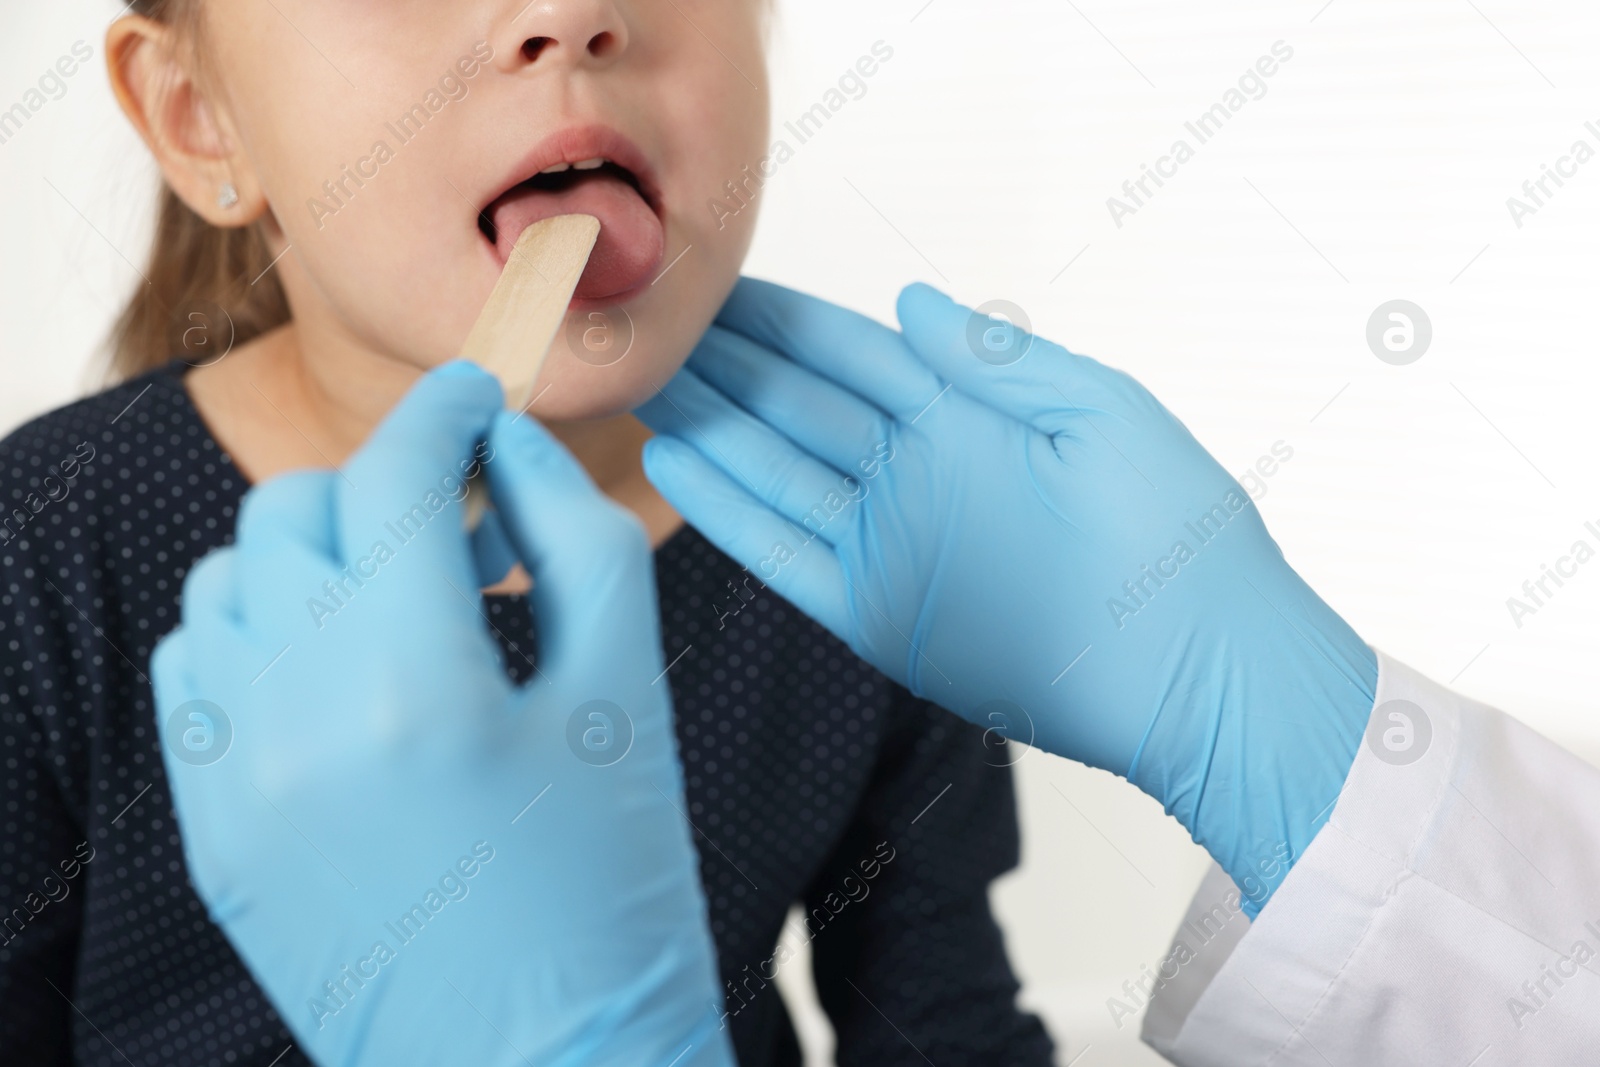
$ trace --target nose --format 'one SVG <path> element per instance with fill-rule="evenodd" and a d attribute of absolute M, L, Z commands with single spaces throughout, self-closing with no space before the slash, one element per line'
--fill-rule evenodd
<path fill-rule="evenodd" d="M 495 66 L 508 73 L 527 68 L 543 69 L 558 66 L 573 69 L 598 69 L 612 64 L 626 51 L 629 41 L 628 27 L 615 0 L 535 0 L 524 4 L 522 0 L 513 0 L 513 7 L 520 6 L 495 36 Z"/>

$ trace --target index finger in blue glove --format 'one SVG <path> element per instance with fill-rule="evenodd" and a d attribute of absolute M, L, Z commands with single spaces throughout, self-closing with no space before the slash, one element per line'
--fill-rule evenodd
<path fill-rule="evenodd" d="M 911 420 L 939 394 L 945 383 L 913 354 L 897 332 L 862 315 L 807 295 L 756 279 L 742 278 L 717 316 L 719 324 L 784 355 L 853 392 L 898 419 Z"/>
<path fill-rule="evenodd" d="M 1047 434 L 1082 432 L 1081 419 L 1099 413 L 1127 414 L 1132 406 L 1153 398 L 1132 378 L 1098 362 L 966 308 L 932 287 L 918 282 L 902 291 L 896 306 L 906 341 L 931 371 L 981 403 Z M 1013 331 L 1004 358 L 1020 352 L 1013 362 L 993 363 L 979 356 L 972 335 L 991 325 Z"/>
<path fill-rule="evenodd" d="M 615 648 L 660 648 L 655 630 L 642 637 L 636 628 L 658 626 L 649 541 L 638 521 L 597 489 L 585 470 L 564 446 L 533 419 L 501 413 L 493 422 L 489 439 L 496 453 L 488 475 L 505 530 L 534 581 L 528 600 L 540 641 L 540 673 L 559 677 L 594 666 L 583 655 L 611 661 L 602 671 L 616 672 Z"/>
<path fill-rule="evenodd" d="M 182 626 L 197 631 L 206 631 L 214 627 L 231 627 L 237 624 L 243 606 L 240 595 L 236 551 L 230 548 L 222 548 L 209 553 L 190 568 L 183 581 L 181 600 Z"/>
<path fill-rule="evenodd" d="M 817 533 L 833 544 L 845 533 L 856 513 L 852 508 L 845 521 L 835 522 L 840 510 L 830 505 L 835 501 L 853 499 L 861 489 L 731 401 L 688 369 L 683 369 L 661 388 L 657 396 L 638 410 L 641 418 L 653 429 L 691 443 L 733 479 L 744 484 L 751 493 L 797 525 Z"/>
<path fill-rule="evenodd" d="M 463 529 L 467 475 L 476 469 L 475 444 L 487 436 L 490 422 L 503 405 L 503 393 L 495 377 L 472 364 L 454 360 L 424 375 L 382 422 L 344 470 L 336 487 L 338 494 L 336 533 L 342 565 L 353 565 L 383 543 L 396 556 L 395 566 L 428 568 L 442 574 L 459 589 L 475 589 L 476 572 L 469 541 Z"/>
<path fill-rule="evenodd" d="M 252 487 L 246 494 L 239 508 L 234 543 L 239 546 L 258 545 L 263 556 L 283 543 L 294 543 L 332 563 L 339 559 L 339 547 L 334 529 L 335 503 L 333 484 L 338 475 L 325 469 L 300 469 L 277 475 Z"/>
<path fill-rule="evenodd" d="M 845 388 L 742 335 L 714 326 L 701 340 L 687 367 L 744 409 L 839 471 L 856 476 L 864 459 L 889 438 L 891 419 L 882 411 Z"/>
<path fill-rule="evenodd" d="M 642 459 L 650 481 L 687 521 L 764 583 L 837 635 L 851 635 L 855 630 L 847 597 L 848 582 L 834 547 L 808 535 L 746 490 L 686 442 L 672 437 L 657 437 L 646 443 Z"/>
<path fill-rule="evenodd" d="M 238 570 L 240 613 L 255 633 L 289 642 L 314 627 L 314 616 L 305 608 L 307 597 L 321 596 L 321 586 L 341 570 L 334 527 L 337 474 L 327 470 L 299 470 L 276 476 L 250 489 L 240 507 L 234 544 L 240 563 Z"/>

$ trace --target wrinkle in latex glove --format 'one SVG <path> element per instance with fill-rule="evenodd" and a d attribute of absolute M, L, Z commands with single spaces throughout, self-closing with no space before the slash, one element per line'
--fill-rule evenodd
<path fill-rule="evenodd" d="M 1130 376 L 1038 338 L 1016 337 L 1021 360 L 1002 366 L 979 358 L 970 340 L 974 314 L 927 286 L 910 286 L 899 299 L 900 333 L 832 305 L 767 284 L 742 281 L 686 368 L 638 413 L 660 435 L 646 447 L 646 473 L 678 510 L 759 578 L 824 624 L 864 658 L 917 693 L 985 726 L 1005 721 L 1009 736 L 1126 777 L 1162 803 L 1236 880 L 1252 916 L 1325 821 L 1349 771 L 1375 696 L 1376 656 L 1286 562 L 1248 495 L 1171 413 Z"/>

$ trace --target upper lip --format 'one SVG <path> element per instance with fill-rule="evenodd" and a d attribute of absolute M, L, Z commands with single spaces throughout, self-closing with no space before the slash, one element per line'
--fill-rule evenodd
<path fill-rule="evenodd" d="M 642 196 L 654 212 L 661 215 L 662 202 L 655 170 L 642 150 L 631 140 L 612 128 L 597 124 L 569 126 L 548 135 L 513 165 L 503 184 L 481 209 L 481 217 L 487 218 L 491 207 L 515 188 L 550 167 L 565 163 L 571 164 L 597 158 L 604 159 L 625 169 L 636 179 Z"/>

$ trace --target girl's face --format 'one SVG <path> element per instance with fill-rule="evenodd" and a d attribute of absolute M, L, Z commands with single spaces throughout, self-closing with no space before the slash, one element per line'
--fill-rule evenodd
<path fill-rule="evenodd" d="M 207 0 L 204 11 L 204 64 L 271 210 L 269 222 L 290 249 L 278 265 L 300 332 L 426 368 L 456 356 L 522 228 L 541 218 L 575 211 L 598 216 L 602 233 L 536 390 L 541 418 L 570 419 L 611 415 L 635 406 L 678 368 L 730 290 L 752 234 L 753 167 L 764 153 L 768 114 L 763 0 Z"/>

